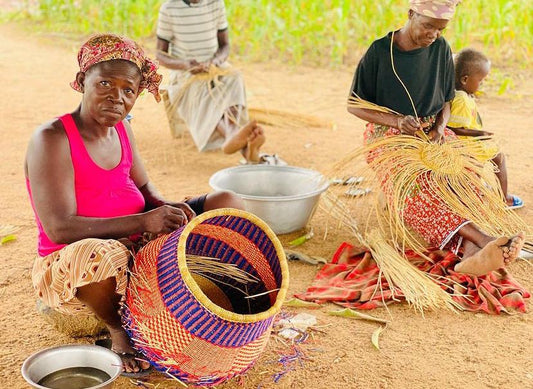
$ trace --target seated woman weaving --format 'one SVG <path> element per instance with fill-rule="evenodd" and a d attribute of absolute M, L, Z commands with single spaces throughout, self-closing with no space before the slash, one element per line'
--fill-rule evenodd
<path fill-rule="evenodd" d="M 355 73 L 351 92 L 353 97 L 387 108 L 380 111 L 352 105 L 348 107 L 349 112 L 368 122 L 364 136 L 366 145 L 388 136 L 407 135 L 415 136 L 424 132 L 433 142 L 443 142 L 456 136 L 446 127 L 450 114 L 450 102 L 454 96 L 454 68 L 450 46 L 441 35 L 454 13 L 457 0 L 442 1 L 420 0 L 411 0 L 407 23 L 401 29 L 390 33 L 373 43 L 361 60 Z M 452 206 L 435 196 L 429 185 L 418 183 L 411 192 L 403 210 L 403 221 L 421 236 L 430 246 L 462 251 L 462 261 L 455 266 L 455 271 L 476 275 L 483 275 L 502 267 L 518 256 L 524 241 L 524 233 L 519 233 L 513 236 L 494 237 L 487 234 L 479 227 L 454 211 Z M 391 186 L 386 177 L 382 177 L 382 186 L 387 193 L 386 188 Z"/>
<path fill-rule="evenodd" d="M 146 232 L 153 234 L 169 233 L 185 224 L 198 213 L 220 207 L 242 208 L 242 201 L 230 192 L 214 192 L 182 202 L 170 202 L 161 197 L 150 182 L 138 152 L 130 125 L 125 118 L 132 108 L 141 91 L 147 89 L 159 101 L 158 87 L 161 81 L 156 64 L 149 59 L 135 42 L 115 35 L 103 34 L 92 37 L 81 48 L 78 54 L 80 70 L 71 86 L 82 94 L 81 103 L 75 110 L 40 126 L 31 137 L 25 160 L 25 176 L 38 227 L 38 256 L 35 261 L 32 273 L 33 286 L 40 299 L 51 308 L 69 314 L 93 313 L 105 323 L 110 333 L 113 351 L 122 356 L 125 372 L 137 372 L 149 367 L 148 363 L 137 361 L 128 336 L 121 324 L 120 304 L 126 290 L 128 265 L 133 255 L 128 249 L 134 238 Z"/>

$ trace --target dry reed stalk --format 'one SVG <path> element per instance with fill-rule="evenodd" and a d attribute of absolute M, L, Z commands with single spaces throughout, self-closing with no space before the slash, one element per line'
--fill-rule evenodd
<path fill-rule="evenodd" d="M 281 288 L 278 288 L 270 290 L 264 292 L 252 295 L 249 295 L 244 297 L 245 299 L 249 299 L 262 296 L 265 295 L 275 292 L 279 291 L 280 289 Z"/>
<path fill-rule="evenodd" d="M 294 128 L 310 127 L 325 128 L 331 128 L 333 124 L 322 119 L 309 115 L 302 114 L 279 110 L 254 107 L 249 107 L 248 111 L 250 118 L 255 120 L 260 123 L 273 126 L 279 128 L 285 128 L 289 127 Z"/>
<path fill-rule="evenodd" d="M 227 277 L 243 284 L 258 282 L 258 278 L 239 268 L 234 264 L 220 262 L 220 259 L 216 258 L 206 257 L 201 256 L 187 255 L 186 259 L 188 268 L 191 273 L 201 275 L 210 274 L 214 274 Z"/>
<path fill-rule="evenodd" d="M 188 271 L 194 275 L 198 275 L 210 280 L 218 284 L 223 284 L 240 292 L 248 297 L 247 285 L 259 282 L 259 278 L 239 268 L 234 264 L 220 262 L 219 258 L 210 257 L 187 254 L 186 258 Z M 129 290 L 134 296 L 136 303 L 136 309 L 143 311 L 147 311 L 152 308 L 148 305 L 150 302 L 140 296 L 138 290 L 148 291 L 152 290 L 150 283 L 145 274 L 140 268 L 134 272 L 130 272 L 130 283 L 132 286 Z M 238 286 L 221 280 L 220 276 L 229 278 L 244 286 L 244 289 Z"/>
<path fill-rule="evenodd" d="M 452 294 L 448 293 L 442 289 L 428 273 L 422 272 L 409 262 L 405 257 L 400 254 L 396 248 L 389 244 L 377 229 L 367 235 L 369 249 L 388 283 L 393 296 L 398 294 L 398 289 L 403 295 L 407 302 L 423 314 L 425 310 L 446 308 L 453 310 L 456 308 L 460 309 L 459 305 L 453 301 Z"/>
<path fill-rule="evenodd" d="M 399 113 L 391 109 L 384 106 L 381 106 L 363 99 L 353 92 L 353 96 L 350 96 L 348 100 L 348 107 L 352 107 L 354 108 L 371 110 L 380 112 L 389 113 L 400 115 Z"/>
<path fill-rule="evenodd" d="M 0 237 L 2 237 L 13 234 L 20 230 L 20 227 L 11 225 L 0 225 Z"/>

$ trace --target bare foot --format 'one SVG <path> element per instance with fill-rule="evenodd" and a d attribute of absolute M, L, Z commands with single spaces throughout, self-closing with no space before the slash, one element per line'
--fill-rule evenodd
<path fill-rule="evenodd" d="M 120 356 L 123 364 L 123 368 L 126 373 L 137 373 L 150 367 L 149 362 L 138 358 L 136 350 L 132 347 L 128 336 L 124 329 L 120 328 L 121 329 L 110 329 L 111 342 L 112 342 L 111 350 Z"/>
<path fill-rule="evenodd" d="M 463 260 L 455 266 L 454 270 L 458 272 L 479 276 L 484 275 L 503 267 L 517 258 L 524 244 L 525 236 L 522 232 L 511 238 L 504 237 L 500 237 L 488 243 L 482 248 L 469 257 L 465 256 Z"/>
<path fill-rule="evenodd" d="M 264 132 L 262 128 L 258 126 L 253 131 L 248 140 L 246 148 L 243 151 L 243 155 L 247 162 L 255 163 L 259 162 L 260 156 L 260 150 L 261 146 L 265 143 L 266 139 Z"/>
<path fill-rule="evenodd" d="M 231 136 L 226 139 L 222 147 L 222 151 L 226 154 L 231 154 L 235 152 L 245 148 L 248 142 L 248 139 L 254 130 L 257 126 L 257 121 L 251 121 L 237 131 Z"/>

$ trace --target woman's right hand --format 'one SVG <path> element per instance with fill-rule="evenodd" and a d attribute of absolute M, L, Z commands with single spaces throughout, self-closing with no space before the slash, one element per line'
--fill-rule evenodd
<path fill-rule="evenodd" d="M 188 223 L 188 218 L 186 214 L 182 209 L 168 205 L 164 205 L 143 214 L 144 233 L 145 232 L 156 234 L 165 233 L 169 233 Z"/>
<path fill-rule="evenodd" d="M 209 71 L 209 66 L 210 65 L 205 62 L 201 62 L 201 63 L 193 59 L 188 61 L 188 66 L 187 70 L 192 74 L 204 73 Z"/>
<path fill-rule="evenodd" d="M 409 115 L 405 116 L 397 116 L 397 127 L 402 134 L 414 136 L 418 130 L 422 130 L 422 127 L 418 120 L 414 116 Z"/>

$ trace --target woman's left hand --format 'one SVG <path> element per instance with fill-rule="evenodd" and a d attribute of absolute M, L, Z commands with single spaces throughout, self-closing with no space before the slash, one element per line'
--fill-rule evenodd
<path fill-rule="evenodd" d="M 430 130 L 428 134 L 427 134 L 431 142 L 442 144 L 445 140 L 444 130 L 444 127 L 436 126 L 431 130 Z"/>
<path fill-rule="evenodd" d="M 215 66 L 218 67 L 223 63 L 223 62 L 220 57 L 215 56 L 211 59 L 210 63 Z"/>
<path fill-rule="evenodd" d="M 165 203 L 170 206 L 181 209 L 185 214 L 187 218 L 187 222 L 188 222 L 197 215 L 195 213 L 192 209 L 187 203 L 183 202 L 178 202 L 174 203 Z"/>

